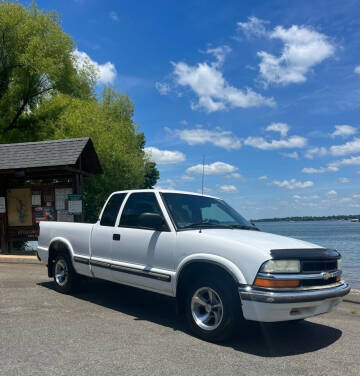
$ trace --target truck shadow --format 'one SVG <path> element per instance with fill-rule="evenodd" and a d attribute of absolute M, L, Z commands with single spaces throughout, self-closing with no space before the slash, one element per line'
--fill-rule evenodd
<path fill-rule="evenodd" d="M 229 347 L 241 352 L 264 357 L 277 357 L 297 355 L 315 351 L 329 346 L 341 337 L 342 331 L 332 327 L 308 321 L 296 323 L 260 323 L 248 321 L 246 325 L 239 329 L 237 335 L 230 341 L 225 342 L 220 345 Z M 101 280 L 86 280 L 78 291 L 73 293 L 72 297 L 96 304 L 134 317 L 134 320 L 144 320 L 153 322 L 157 324 L 169 327 L 176 331 L 182 331 L 189 334 L 184 317 L 176 313 L 175 300 L 166 296 Z M 42 282 L 40 286 L 54 290 L 54 282 Z"/>

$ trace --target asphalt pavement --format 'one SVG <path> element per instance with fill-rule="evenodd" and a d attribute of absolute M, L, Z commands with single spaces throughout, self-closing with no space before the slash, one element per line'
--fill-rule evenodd
<path fill-rule="evenodd" d="M 293 375 L 360 376 L 360 305 L 344 301 L 335 312 L 312 318 L 297 324 L 267 324 L 251 323 L 232 340 L 223 344 L 207 343 L 188 334 L 183 318 L 177 315 L 171 298 L 102 281 L 88 281 L 73 295 L 63 295 L 55 291 L 44 266 L 37 264 L 4 264 L 0 265 L 0 376 L 57 375 L 87 376 L 126 375 L 207 375 L 288 376 Z"/>

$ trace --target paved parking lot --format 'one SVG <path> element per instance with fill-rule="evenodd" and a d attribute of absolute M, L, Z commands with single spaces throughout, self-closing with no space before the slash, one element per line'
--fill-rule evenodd
<path fill-rule="evenodd" d="M 232 341 L 221 345 L 207 343 L 189 335 L 181 317 L 177 317 L 172 300 L 166 297 L 101 281 L 91 281 L 74 295 L 62 295 L 53 290 L 52 282 L 47 278 L 45 267 L 40 265 L 0 264 L 0 376 L 55 375 L 213 375 L 320 375 L 360 376 L 360 305 L 343 302 L 336 312 L 314 318 L 299 324 L 273 324 L 261 325 L 253 322 Z"/>

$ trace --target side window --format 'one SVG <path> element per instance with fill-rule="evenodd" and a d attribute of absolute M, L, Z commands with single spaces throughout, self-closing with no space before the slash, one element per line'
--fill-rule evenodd
<path fill-rule="evenodd" d="M 126 195 L 126 193 L 120 193 L 112 196 L 108 202 L 104 210 L 100 221 L 100 225 L 105 226 L 109 226 L 113 227 L 115 225 L 116 219 L 122 203 Z"/>
<path fill-rule="evenodd" d="M 129 227 L 139 227 L 138 220 L 139 216 L 144 213 L 154 213 L 162 215 L 162 213 L 154 193 L 150 192 L 144 193 L 133 193 L 128 199 L 123 210 L 120 221 L 120 226 Z"/>

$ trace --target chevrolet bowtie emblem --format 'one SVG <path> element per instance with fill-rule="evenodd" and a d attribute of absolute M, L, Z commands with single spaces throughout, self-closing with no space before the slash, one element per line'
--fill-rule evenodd
<path fill-rule="evenodd" d="M 324 272 L 322 273 L 323 275 L 323 279 L 327 280 L 335 276 L 335 273 Z"/>

